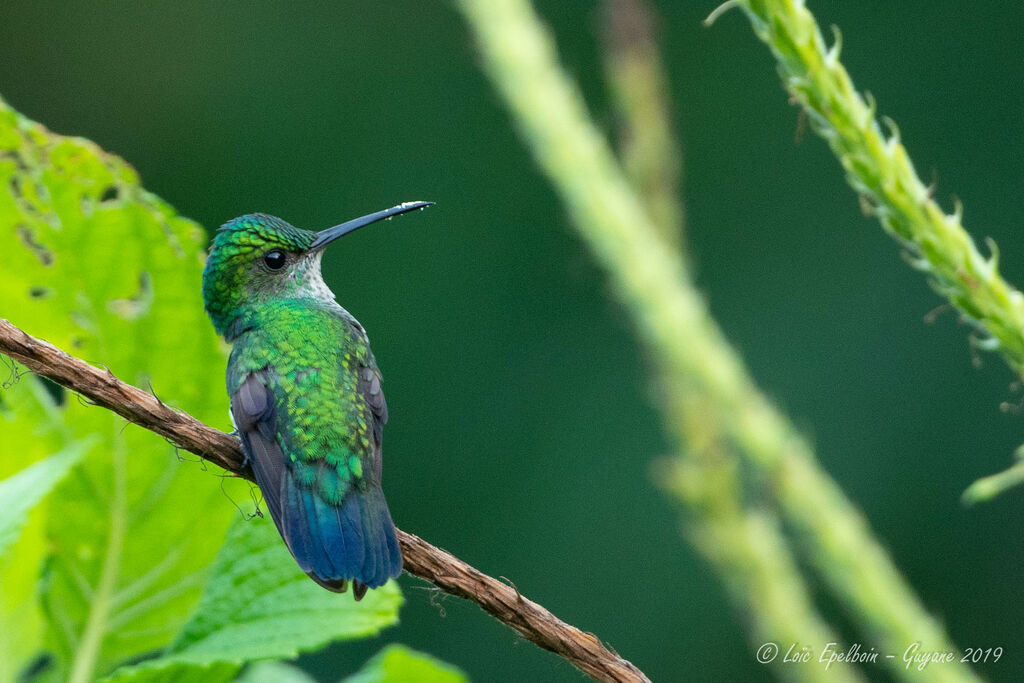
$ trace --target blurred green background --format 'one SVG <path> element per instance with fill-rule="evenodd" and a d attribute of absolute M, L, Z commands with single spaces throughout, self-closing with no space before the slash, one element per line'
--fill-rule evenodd
<path fill-rule="evenodd" d="M 263 210 L 313 230 L 408 199 L 434 199 L 437 208 L 353 235 L 326 257 L 326 280 L 369 332 L 385 378 L 392 420 L 387 429 L 385 482 L 396 523 L 516 586 L 569 622 L 594 632 L 656 680 L 766 679 L 717 580 L 681 537 L 679 510 L 651 484 L 650 461 L 667 452 L 644 362 L 626 318 L 523 147 L 485 77 L 461 19 L 448 4 L 415 2 L 123 4 L 9 0 L 0 5 L 0 92 L 12 106 L 58 132 L 85 136 L 132 162 L 150 189 L 211 229 L 237 214 Z M 657 2 L 675 120 L 685 151 L 685 194 L 692 259 L 713 311 L 763 387 L 811 437 L 826 468 L 860 507 L 921 596 L 961 647 L 1004 647 L 1003 660 L 980 670 L 986 677 L 1009 680 L 1024 677 L 1024 619 L 1020 619 L 1024 490 L 968 511 L 957 500 L 970 481 L 1006 467 L 1024 436 L 1022 413 L 1000 412 L 1000 402 L 1021 400 L 1001 359 L 985 355 L 976 369 L 964 327 L 948 312 L 926 325 L 924 315 L 940 303 L 873 220 L 865 219 L 825 144 L 799 127 L 768 55 L 739 14 L 727 14 L 710 30 L 700 23 L 716 3 Z M 896 119 L 922 178 L 934 178 L 944 207 L 961 198 L 968 230 L 999 242 L 1006 279 L 1024 284 L 1024 163 L 1023 6 L 993 2 L 876 2 L 812 2 L 819 21 L 843 29 L 845 63 L 858 86 L 875 94 L 881 112 Z M 383 635 L 456 663 L 477 680 L 580 680 L 580 674 L 461 600 L 445 598 L 407 575 L 403 624 Z M 557 36 L 563 62 L 584 88 L 595 119 L 611 132 L 614 125 L 602 72 L 598 3 L 543 1 L 536 5 Z M 380 647 L 380 640 L 338 646 L 302 661 L 324 681 L 338 680 Z"/>

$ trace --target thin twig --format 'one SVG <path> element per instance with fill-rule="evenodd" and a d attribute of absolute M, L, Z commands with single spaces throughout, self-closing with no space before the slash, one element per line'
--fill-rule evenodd
<path fill-rule="evenodd" d="M 483 609 L 539 646 L 564 658 L 584 672 L 601 681 L 649 681 L 637 667 L 604 646 L 598 638 L 560 620 L 542 606 L 522 596 L 517 589 L 483 573 L 449 553 L 432 545 L 413 534 L 399 530 L 398 535 L 404 558 L 404 570 L 434 584 L 444 592 L 473 601 Z M 151 394 L 123 382 L 108 371 L 104 371 L 66 353 L 45 341 L 31 336 L 6 320 L 0 319 L 0 352 L 22 364 L 34 373 L 51 380 L 136 424 L 163 436 L 178 447 L 191 452 L 238 476 L 253 481 L 253 475 L 245 465 L 239 442 L 235 437 L 205 425 L 185 412 L 171 408 Z"/>

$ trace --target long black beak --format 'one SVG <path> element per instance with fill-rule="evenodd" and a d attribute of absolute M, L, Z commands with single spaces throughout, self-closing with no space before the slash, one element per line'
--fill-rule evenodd
<path fill-rule="evenodd" d="M 425 201 L 415 201 L 413 202 L 406 202 L 394 207 L 366 215 L 318 232 L 315 239 L 308 249 L 312 251 L 322 248 L 334 240 L 365 226 L 403 213 L 433 205 L 435 202 Z"/>

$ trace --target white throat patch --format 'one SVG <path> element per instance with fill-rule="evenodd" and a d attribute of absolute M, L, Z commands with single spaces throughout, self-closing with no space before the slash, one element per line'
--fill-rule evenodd
<path fill-rule="evenodd" d="M 319 250 L 303 258 L 295 265 L 295 275 L 298 286 L 303 293 L 317 300 L 337 305 L 335 294 L 330 289 L 323 280 L 321 272 L 321 262 L 323 251 Z"/>

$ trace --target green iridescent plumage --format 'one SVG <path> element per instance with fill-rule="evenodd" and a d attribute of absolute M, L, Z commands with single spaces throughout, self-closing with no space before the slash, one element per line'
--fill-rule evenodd
<path fill-rule="evenodd" d="M 226 373 L 232 418 L 273 520 L 300 567 L 329 590 L 343 591 L 351 579 L 357 599 L 400 573 L 402 561 L 393 524 L 381 488 L 381 443 L 383 426 L 388 417 L 379 373 L 363 327 L 336 302 L 320 275 L 321 248 L 338 237 L 380 219 L 427 205 L 422 202 L 402 205 L 319 232 L 304 231 L 270 215 L 252 214 L 232 220 L 216 234 L 203 275 L 204 304 L 217 331 L 234 344 Z"/>
<path fill-rule="evenodd" d="M 235 393 L 249 374 L 270 367 L 269 384 L 276 397 L 277 415 L 287 415 L 287 420 L 279 420 L 278 435 L 283 451 L 293 464 L 296 481 L 302 486 L 313 488 L 330 504 L 339 504 L 350 486 L 364 486 L 363 469 L 370 467 L 373 453 L 370 425 L 374 419 L 366 400 L 358 391 L 360 368 L 377 369 L 368 344 L 360 329 L 337 312 L 301 299 L 288 300 L 266 304 L 245 316 L 246 323 L 253 326 L 235 344 L 229 364 L 228 393 Z"/>

